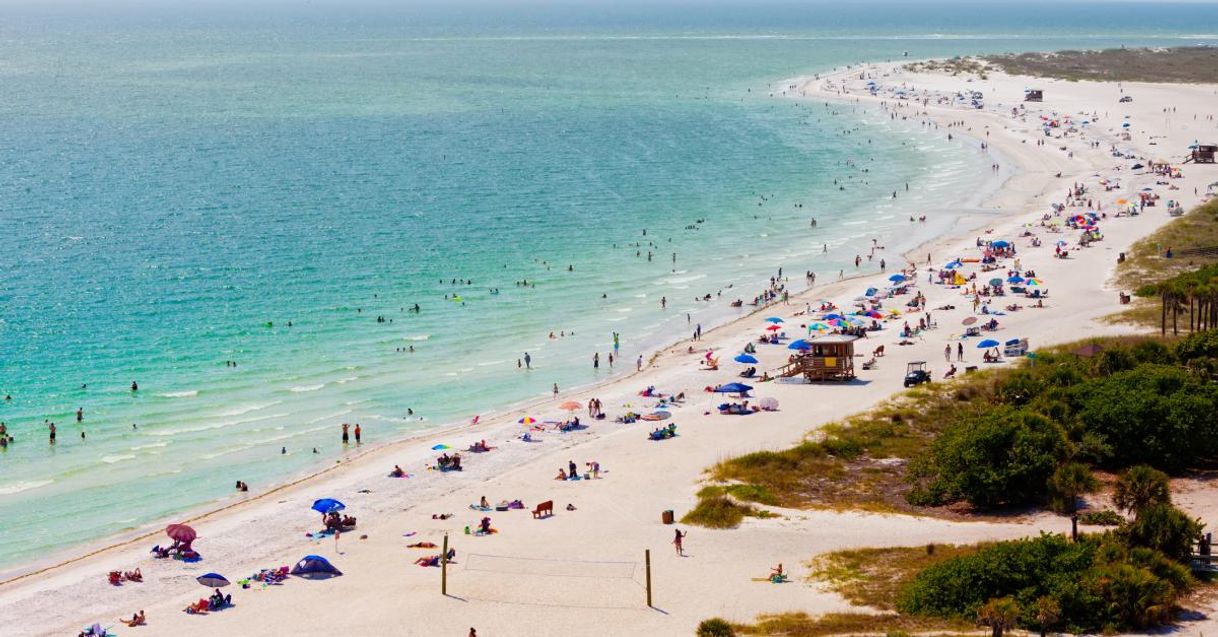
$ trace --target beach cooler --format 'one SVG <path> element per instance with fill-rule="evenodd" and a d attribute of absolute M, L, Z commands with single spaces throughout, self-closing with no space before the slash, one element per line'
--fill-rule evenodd
<path fill-rule="evenodd" d="M 661 520 L 664 525 L 670 525 L 674 523 L 674 514 L 673 510 L 666 510 L 662 512 Z"/>

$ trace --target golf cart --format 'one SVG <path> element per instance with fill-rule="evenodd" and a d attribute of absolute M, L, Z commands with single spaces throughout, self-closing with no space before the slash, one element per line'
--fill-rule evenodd
<path fill-rule="evenodd" d="M 926 367 L 926 361 L 915 361 L 907 363 L 907 371 L 904 380 L 904 387 L 908 388 L 914 386 L 925 383 L 931 382 L 931 373 Z"/>

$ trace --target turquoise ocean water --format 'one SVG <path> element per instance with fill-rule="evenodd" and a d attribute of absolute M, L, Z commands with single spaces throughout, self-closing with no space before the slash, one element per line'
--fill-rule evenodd
<path fill-rule="evenodd" d="M 1216 41 L 1218 10 L 1213 5 L 889 4 L 744 3 L 414 5 L 279 2 L 252 8 L 215 3 L 169 8 L 160 2 L 87 9 L 69 4 L 0 4 L 0 394 L 0 415 L 17 441 L 0 454 L 0 568 L 8 568 L 227 496 L 238 478 L 259 488 L 332 462 L 340 453 L 338 422 L 361 422 L 367 440 L 384 441 L 546 394 L 555 381 L 565 388 L 605 380 L 612 332 L 622 333 L 621 371 L 638 356 L 690 333 L 686 312 L 706 327 L 736 316 L 725 301 L 750 296 L 781 266 L 797 285 L 809 268 L 829 278 L 876 236 L 886 237 L 890 253 L 928 237 L 909 234 L 909 211 L 929 212 L 940 223 L 989 171 L 988 159 L 963 146 L 871 113 L 775 99 L 767 94 L 780 80 L 849 62 L 989 52 Z M 528 350 L 535 370 L 519 372 L 515 361 Z M 698 304 L 693 297 L 722 290 L 724 300 Z M 58 425 L 59 444 L 47 444 L 47 419 Z"/>

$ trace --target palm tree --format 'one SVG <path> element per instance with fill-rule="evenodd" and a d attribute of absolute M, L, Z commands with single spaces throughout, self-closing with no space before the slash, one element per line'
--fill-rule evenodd
<path fill-rule="evenodd" d="M 1069 463 L 1059 467 L 1049 479 L 1048 485 L 1055 509 L 1063 513 L 1072 514 L 1077 510 L 1077 501 L 1080 495 L 1094 492 L 1099 489 L 1100 484 L 1087 465 L 1080 463 Z"/>
<path fill-rule="evenodd" d="M 1019 617 L 1021 610 L 1014 598 L 1009 597 L 993 598 L 978 610 L 978 624 L 990 627 L 992 631 L 992 637 L 1001 637 L 1006 629 L 1014 628 Z"/>
<path fill-rule="evenodd" d="M 1169 479 L 1165 473 L 1145 465 L 1140 465 L 1131 468 L 1118 478 L 1113 497 L 1114 503 L 1118 508 L 1138 515 L 1151 506 L 1171 503 Z"/>
<path fill-rule="evenodd" d="M 1040 629 L 1040 633 L 1041 637 L 1046 637 L 1047 632 L 1060 620 L 1061 610 L 1060 606 L 1054 598 L 1046 596 L 1042 596 L 1036 600 L 1036 615 L 1035 620 Z"/>

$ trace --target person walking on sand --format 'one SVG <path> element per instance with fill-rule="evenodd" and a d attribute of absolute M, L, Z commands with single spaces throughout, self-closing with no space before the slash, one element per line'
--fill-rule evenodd
<path fill-rule="evenodd" d="M 964 349 L 962 343 L 958 343 L 957 348 L 957 361 L 963 362 L 963 357 Z"/>
<path fill-rule="evenodd" d="M 950 344 L 946 344 L 944 352 L 945 356 L 945 362 L 951 362 L 951 352 L 952 348 L 951 348 Z"/>
<path fill-rule="evenodd" d="M 348 432 L 349 428 L 349 424 L 343 423 L 341 426 L 341 440 L 344 445 L 349 442 L 349 434 Z"/>
<path fill-rule="evenodd" d="M 683 540 L 687 533 L 682 533 L 681 529 L 675 529 L 675 534 L 673 542 L 677 556 L 684 556 L 683 549 Z"/>

